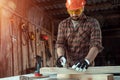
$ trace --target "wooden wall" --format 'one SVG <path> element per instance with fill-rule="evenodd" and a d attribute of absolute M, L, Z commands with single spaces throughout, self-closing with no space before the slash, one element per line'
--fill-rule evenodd
<path fill-rule="evenodd" d="M 0 0 L 2 1 L 0 5 L 0 77 L 6 77 L 16 75 L 25 74 L 28 72 L 25 70 L 36 67 L 35 66 L 35 61 L 34 57 L 35 55 L 39 55 L 43 57 L 43 62 L 44 62 L 42 66 L 53 66 L 53 57 L 48 60 L 46 56 L 45 49 L 45 42 L 41 40 L 40 39 L 40 34 L 45 34 L 49 37 L 48 42 L 51 55 L 53 55 L 53 44 L 52 46 L 53 38 L 53 29 L 54 20 L 50 17 L 43 11 L 36 6 L 29 0 Z M 31 37 L 32 36 L 34 37 Z"/>

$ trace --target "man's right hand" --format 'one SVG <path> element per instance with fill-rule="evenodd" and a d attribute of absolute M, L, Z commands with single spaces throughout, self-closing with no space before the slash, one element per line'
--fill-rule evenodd
<path fill-rule="evenodd" d="M 80 60 L 71 67 L 77 71 L 84 72 L 85 72 L 89 66 L 90 64 L 89 60 L 85 59 L 81 60 Z"/>
<path fill-rule="evenodd" d="M 57 60 L 56 64 L 58 68 L 59 67 L 64 67 L 66 63 L 66 58 L 64 56 L 60 56 Z"/>

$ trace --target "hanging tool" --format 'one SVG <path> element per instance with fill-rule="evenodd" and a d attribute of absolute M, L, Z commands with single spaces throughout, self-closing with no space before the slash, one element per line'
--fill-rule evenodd
<path fill-rule="evenodd" d="M 20 45 L 20 54 L 21 52 L 20 56 L 21 60 L 21 65 L 20 63 L 21 67 L 21 71 L 20 74 L 23 74 L 23 51 L 21 50 L 23 50 L 22 46 L 23 48 L 22 43 L 22 29 L 23 23 L 22 22 L 22 18 L 20 18 L 19 27 L 20 35 L 19 33 Z"/>
<path fill-rule="evenodd" d="M 40 74 L 40 69 L 42 65 L 41 64 L 43 61 L 41 56 L 37 55 L 35 57 L 36 61 L 36 65 L 35 76 L 42 76 L 42 74 Z"/>
<path fill-rule="evenodd" d="M 23 36 L 25 40 L 25 44 L 24 42 L 23 45 L 27 45 L 28 42 L 30 42 L 30 44 L 32 52 L 34 52 L 33 45 L 32 43 L 34 39 L 35 41 L 35 36 L 34 32 L 29 32 L 29 25 L 27 23 L 27 26 L 24 22 L 21 27 L 22 29 Z"/>
<path fill-rule="evenodd" d="M 33 40 L 35 40 L 35 36 L 34 32 L 30 31 L 32 32 L 29 32 L 29 40 L 32 52 L 34 52 L 33 44 Z"/>
<path fill-rule="evenodd" d="M 12 57 L 12 75 L 14 75 L 14 53 L 13 55 L 14 51 L 14 40 L 15 40 L 14 36 L 13 32 L 14 34 L 14 20 L 12 16 L 10 19 L 10 31 L 11 43 L 11 47 L 12 55 L 11 53 Z"/>
<path fill-rule="evenodd" d="M 40 40 L 43 41 L 44 41 L 45 47 L 45 54 L 46 58 L 45 58 L 47 62 L 50 61 L 51 56 L 52 57 L 49 47 L 48 39 L 49 39 L 47 35 L 45 34 L 40 34 Z M 48 63 L 46 66 L 50 66 Z"/>
<path fill-rule="evenodd" d="M 49 47 L 48 40 L 43 41 L 45 42 L 45 50 L 46 56 L 48 60 L 52 57 Z"/>

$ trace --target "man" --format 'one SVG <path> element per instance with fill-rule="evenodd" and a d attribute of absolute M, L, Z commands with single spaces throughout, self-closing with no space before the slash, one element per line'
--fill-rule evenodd
<path fill-rule="evenodd" d="M 94 60 L 99 52 L 101 52 L 103 48 L 102 45 L 102 38 L 101 33 L 100 26 L 97 20 L 90 17 L 88 17 L 83 14 L 84 8 L 86 1 L 84 0 L 67 0 L 66 3 L 66 7 L 68 12 L 70 16 L 70 17 L 64 20 L 59 24 L 57 40 L 56 45 L 58 57 L 57 64 L 58 67 L 62 67 L 66 66 L 66 64 L 73 68 L 74 69 L 78 71 L 87 71 L 85 70 L 89 67 L 87 66 L 93 65 Z"/>

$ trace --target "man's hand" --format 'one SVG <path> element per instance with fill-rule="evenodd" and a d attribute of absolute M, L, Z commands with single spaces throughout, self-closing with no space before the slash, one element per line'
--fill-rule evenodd
<path fill-rule="evenodd" d="M 60 56 L 57 60 L 56 64 L 58 68 L 59 67 L 64 67 L 66 63 L 66 58 L 64 56 Z"/>
<path fill-rule="evenodd" d="M 81 60 L 77 62 L 77 63 L 72 66 L 72 68 L 76 70 L 76 71 L 85 72 L 88 67 L 89 67 L 90 63 L 87 59 L 83 59 L 85 60 Z"/>

